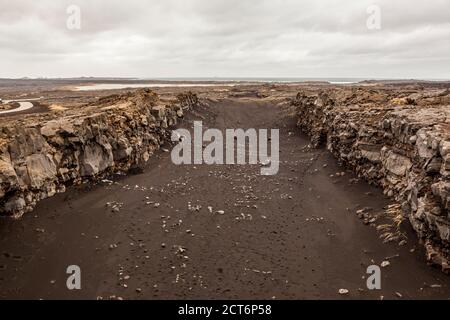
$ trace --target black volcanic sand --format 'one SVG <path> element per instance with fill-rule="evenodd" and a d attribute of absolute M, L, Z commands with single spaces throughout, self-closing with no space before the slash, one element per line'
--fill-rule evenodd
<path fill-rule="evenodd" d="M 389 202 L 379 190 L 363 182 L 349 183 L 354 177 L 349 171 L 342 177 L 329 177 L 343 170 L 325 149 L 309 150 L 307 138 L 298 133 L 294 122 L 283 116 L 283 112 L 269 103 L 235 99 L 212 105 L 204 120 L 206 126 L 221 128 L 280 128 L 280 173 L 275 176 L 260 176 L 260 166 L 209 166 L 205 165 L 175 166 L 170 159 L 170 153 L 162 151 L 153 157 L 143 173 L 122 177 L 116 176 L 114 185 L 104 181 L 94 186 L 78 187 L 39 203 L 35 211 L 18 220 L 2 219 L 0 223 L 0 298 L 65 299 L 95 298 L 152 299 L 188 298 L 225 299 L 363 299 L 450 298 L 450 278 L 426 264 L 422 250 L 410 232 L 408 245 L 383 244 L 374 228 L 363 225 L 355 213 L 359 208 L 370 207 L 379 212 Z M 367 291 L 365 278 L 367 265 L 380 263 L 390 256 L 391 265 L 382 269 L 382 291 Z M 66 287 L 66 268 L 70 265 L 80 265 L 82 272 L 82 291 L 69 291 Z M 124 204 L 118 213 L 105 204 L 114 201 Z M 189 210 L 189 204 L 202 206 L 198 212 Z M 339 289 L 349 289 L 348 295 L 339 295 Z M 180 126 L 192 127 L 191 119 Z"/>

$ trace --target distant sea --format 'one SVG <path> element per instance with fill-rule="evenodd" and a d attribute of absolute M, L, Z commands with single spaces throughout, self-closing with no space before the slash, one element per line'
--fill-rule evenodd
<path fill-rule="evenodd" d="M 413 81 L 445 82 L 450 81 L 450 79 L 422 78 L 381 78 L 350 78 L 342 77 L 338 78 L 304 77 L 176 77 L 170 78 L 137 78 L 136 80 L 168 81 L 169 82 L 173 81 L 184 82 L 182 81 L 191 82 L 228 82 L 226 81 L 235 82 L 267 82 L 288 83 L 311 82 L 328 82 L 332 84 L 351 84 L 366 81 L 390 81 L 394 82 Z"/>
<path fill-rule="evenodd" d="M 174 81 L 201 82 L 209 82 L 213 81 L 222 82 L 263 82 L 286 83 L 309 82 L 328 82 L 334 84 L 348 84 L 360 82 L 369 79 L 361 78 L 309 78 L 297 77 L 289 78 L 255 77 L 205 77 L 191 78 L 177 77 L 175 78 L 141 78 L 138 80 L 147 80 L 170 81 Z"/>

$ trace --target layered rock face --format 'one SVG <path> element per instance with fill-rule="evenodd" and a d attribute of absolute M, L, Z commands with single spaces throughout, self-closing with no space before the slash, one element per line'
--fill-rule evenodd
<path fill-rule="evenodd" d="M 442 266 L 444 271 L 449 272 L 450 244 L 450 96 L 449 90 L 421 91 L 357 88 L 355 89 L 334 89 L 318 92 L 300 92 L 292 103 L 297 112 L 298 124 L 311 138 L 312 143 L 317 146 L 324 142 L 328 149 L 341 161 L 355 170 L 357 174 L 370 182 L 383 188 L 384 192 L 401 204 L 403 214 L 411 223 L 414 229 L 425 244 L 430 262 Z"/>
<path fill-rule="evenodd" d="M 125 172 L 131 169 L 141 168 L 151 156 L 170 135 L 169 128 L 177 123 L 177 119 L 183 116 L 183 111 L 195 107 L 198 102 L 196 95 L 189 93 L 181 95 L 168 105 L 162 104 L 155 93 L 146 89 L 132 93 L 100 99 L 96 106 L 88 106 L 59 115 L 50 115 L 31 117 L 2 125 L 0 132 L 0 214 L 18 217 L 27 212 L 32 210 L 38 201 L 64 191 L 66 187 L 83 181 L 97 178 L 107 174 L 120 171 Z"/>

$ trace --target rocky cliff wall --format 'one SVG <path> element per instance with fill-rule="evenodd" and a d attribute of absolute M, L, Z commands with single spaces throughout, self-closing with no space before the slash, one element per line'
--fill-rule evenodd
<path fill-rule="evenodd" d="M 401 205 L 403 216 L 408 219 L 427 249 L 429 261 L 442 267 L 446 273 L 450 271 L 449 259 L 450 255 L 450 97 L 449 91 L 421 92 L 416 93 L 362 89 L 336 89 L 317 93 L 299 93 L 292 103 L 297 112 L 298 124 L 311 138 L 312 143 L 317 146 L 323 143 L 341 161 L 356 171 L 358 175 L 370 182 L 383 188 L 385 194 L 393 198 Z"/>
<path fill-rule="evenodd" d="M 185 110 L 195 107 L 198 102 L 196 95 L 189 93 L 183 94 L 168 105 L 161 103 L 156 94 L 149 90 L 141 90 L 134 93 L 100 99 L 97 104 L 66 112 L 60 115 L 50 115 L 31 117 L 2 125 L 0 129 L 0 214 L 18 217 L 27 212 L 32 210 L 38 201 L 52 196 L 59 192 L 64 192 L 66 187 L 83 181 L 97 178 L 110 173 L 120 171 L 125 172 L 131 169 L 141 168 L 169 135 L 169 127 L 175 125 Z"/>

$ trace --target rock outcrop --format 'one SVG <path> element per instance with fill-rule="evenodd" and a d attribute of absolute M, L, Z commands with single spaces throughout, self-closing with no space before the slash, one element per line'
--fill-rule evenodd
<path fill-rule="evenodd" d="M 382 187 L 385 193 L 400 203 L 404 217 L 408 219 L 427 249 L 429 262 L 442 266 L 444 271 L 449 272 L 450 244 L 450 94 L 449 90 L 411 92 L 399 90 L 385 89 L 354 88 L 352 89 L 334 89 L 317 92 L 300 92 L 292 103 L 297 112 L 298 124 L 311 138 L 312 144 L 317 146 L 323 143 L 341 161 L 356 171 L 359 176 L 376 185 Z"/>
<path fill-rule="evenodd" d="M 170 127 L 175 125 L 186 109 L 194 108 L 198 103 L 196 95 L 189 93 L 179 95 L 177 99 L 167 105 L 160 102 L 157 95 L 147 88 L 134 93 L 112 96 L 100 99 L 97 104 L 66 112 L 60 116 L 52 115 L 30 117 L 2 125 L 0 129 L 0 214 L 18 217 L 27 212 L 32 210 L 38 201 L 52 196 L 59 192 L 65 191 L 66 187 L 86 180 L 95 179 L 110 173 L 142 168 L 151 156 L 170 135 Z"/>

